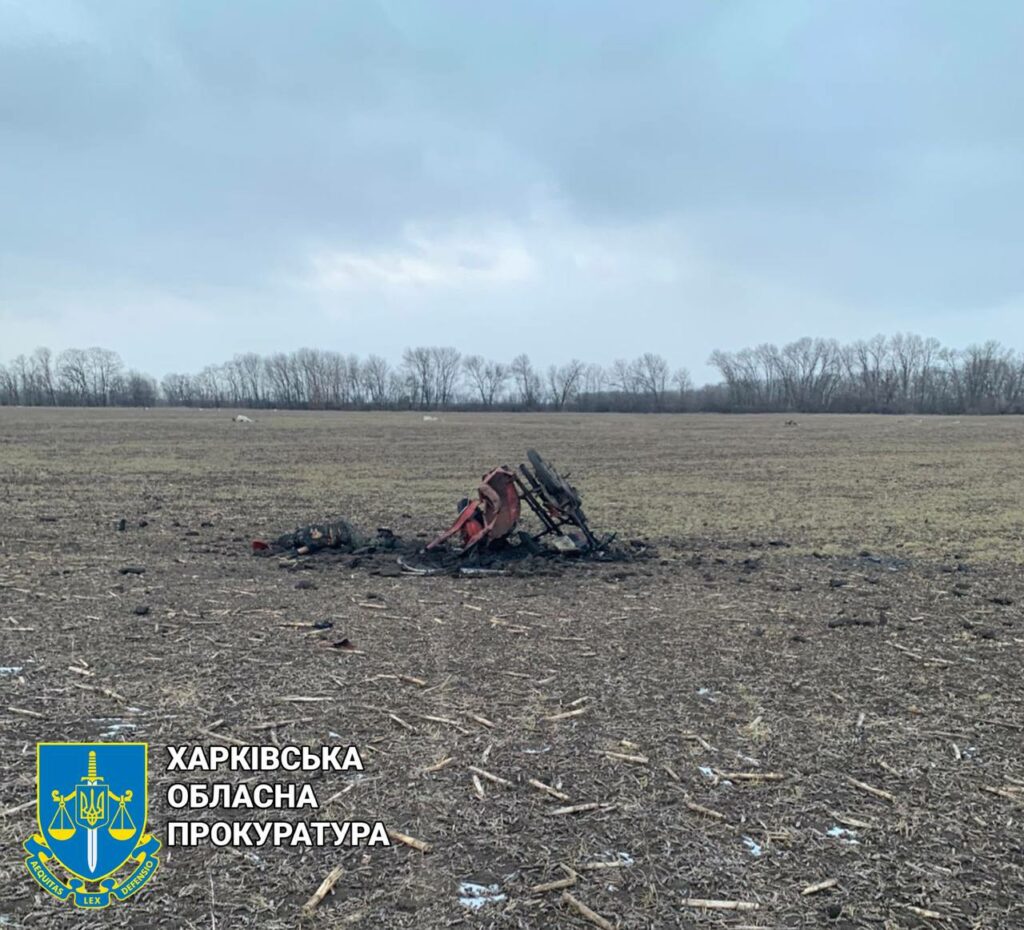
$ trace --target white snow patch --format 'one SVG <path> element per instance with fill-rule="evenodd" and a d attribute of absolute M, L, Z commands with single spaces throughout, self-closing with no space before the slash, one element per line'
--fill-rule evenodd
<path fill-rule="evenodd" d="M 117 736 L 122 730 L 133 730 L 137 728 L 137 724 L 115 717 L 100 717 L 93 718 L 93 722 L 105 724 L 108 725 L 102 735 L 105 737 L 112 737 Z"/>
<path fill-rule="evenodd" d="M 830 837 L 839 839 L 850 845 L 858 845 L 859 841 L 856 838 L 857 834 L 855 831 L 844 828 L 834 824 L 826 833 Z"/>
<path fill-rule="evenodd" d="M 501 892 L 498 884 L 484 885 L 466 881 L 459 883 L 459 903 L 464 907 L 477 910 L 488 904 L 503 902 L 507 896 Z"/>

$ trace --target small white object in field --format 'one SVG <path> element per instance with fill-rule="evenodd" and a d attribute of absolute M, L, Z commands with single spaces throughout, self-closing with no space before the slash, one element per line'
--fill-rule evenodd
<path fill-rule="evenodd" d="M 857 834 L 855 831 L 843 828 L 837 825 L 833 825 L 827 832 L 827 836 L 840 839 L 845 843 L 851 845 L 859 845 L 859 841 L 856 838 Z"/>
<path fill-rule="evenodd" d="M 437 421 L 438 417 L 427 415 L 423 415 L 423 422 L 428 422 Z"/>
<path fill-rule="evenodd" d="M 463 880 L 459 885 L 459 901 L 462 906 L 474 910 L 478 910 L 490 903 L 501 903 L 506 899 L 506 895 L 502 892 L 498 884 L 483 885 Z"/>
<path fill-rule="evenodd" d="M 241 423 L 251 423 L 254 421 L 246 415 L 238 414 L 233 418 L 234 422 Z"/>

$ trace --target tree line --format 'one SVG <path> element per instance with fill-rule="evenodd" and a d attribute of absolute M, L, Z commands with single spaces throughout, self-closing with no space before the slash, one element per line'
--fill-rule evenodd
<path fill-rule="evenodd" d="M 685 367 L 673 369 L 664 357 L 653 352 L 606 366 L 575 360 L 540 368 L 524 353 L 505 363 L 448 347 L 407 348 L 397 366 L 377 354 L 366 357 L 312 348 L 268 355 L 245 353 L 195 373 L 169 373 L 160 381 L 147 374 L 126 368 L 118 353 L 103 348 L 69 349 L 56 354 L 44 347 L 0 365 L 0 405 L 83 406 L 173 406 L 302 409 L 461 409 L 674 412 L 687 411 L 752 412 L 1024 413 L 1024 355 L 992 341 L 958 350 L 944 347 L 936 340 L 906 333 L 841 344 L 834 340 L 804 338 L 780 347 L 768 343 L 731 352 L 716 350 L 710 358 L 722 381 L 695 388 Z"/>
<path fill-rule="evenodd" d="M 685 368 L 672 372 L 664 357 L 650 353 L 605 367 L 576 360 L 539 369 L 524 353 L 507 363 L 464 354 L 451 347 L 417 347 L 406 349 L 398 366 L 375 354 L 367 357 L 311 348 L 267 355 L 243 353 L 222 364 L 208 366 L 196 373 L 168 373 L 159 383 L 152 377 L 126 368 L 117 353 L 102 348 L 70 349 L 55 355 L 45 347 L 0 366 L 0 405 L 99 406 L 169 406 L 301 409 L 450 409 L 675 411 L 687 408 L 693 388 Z"/>
<path fill-rule="evenodd" d="M 910 333 L 840 344 L 836 340 L 803 338 L 780 348 L 770 343 L 734 352 L 714 351 L 710 360 L 722 376 L 720 410 L 769 411 L 985 414 L 1024 412 L 1024 355 L 991 340 L 959 350 L 941 346 L 938 340 Z"/>
<path fill-rule="evenodd" d="M 41 347 L 29 355 L 19 355 L 6 365 L 0 363 L 0 405 L 53 406 L 153 406 L 161 400 L 156 379 L 137 371 L 126 369 L 118 353 L 103 348 L 69 349 L 55 355 L 49 348 Z"/>

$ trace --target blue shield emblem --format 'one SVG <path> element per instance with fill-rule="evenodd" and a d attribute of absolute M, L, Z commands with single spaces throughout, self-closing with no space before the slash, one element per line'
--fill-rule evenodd
<path fill-rule="evenodd" d="M 139 889 L 156 872 L 159 841 L 145 833 L 147 810 L 147 745 L 142 743 L 42 743 L 37 746 L 37 814 L 39 833 L 24 844 L 31 856 L 26 862 L 30 872 L 43 888 L 62 900 L 74 894 L 76 904 L 83 907 L 105 907 L 112 896 L 123 900 Z M 60 878 L 61 871 L 71 876 L 70 885 Z M 132 859 L 134 868 L 119 872 Z"/>

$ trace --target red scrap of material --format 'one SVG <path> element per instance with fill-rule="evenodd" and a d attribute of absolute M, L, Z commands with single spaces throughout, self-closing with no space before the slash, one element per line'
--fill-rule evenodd
<path fill-rule="evenodd" d="M 567 539 L 578 552 L 594 552 L 611 542 L 612 536 L 600 542 L 589 528 L 577 490 L 533 449 L 527 449 L 528 464 L 520 464 L 518 473 L 507 465 L 498 467 L 486 474 L 478 488 L 478 499 L 464 507 L 453 525 L 427 545 L 427 549 L 434 549 L 457 534 L 461 535 L 463 555 L 478 544 L 485 546 L 508 537 L 516 527 L 520 516 L 521 502 L 525 502 L 542 524 L 543 530 L 531 536 L 534 542 L 549 534 Z"/>
<path fill-rule="evenodd" d="M 251 543 L 252 552 L 268 551 L 270 548 L 269 544 L 262 540 L 254 539 Z"/>
<path fill-rule="evenodd" d="M 461 534 L 464 549 L 468 549 L 483 539 L 494 540 L 506 537 L 515 527 L 520 517 L 520 502 L 515 473 L 506 466 L 499 466 L 484 476 L 478 488 L 478 500 L 470 503 L 463 509 L 451 527 L 428 544 L 427 550 L 437 547 L 457 533 Z"/>

